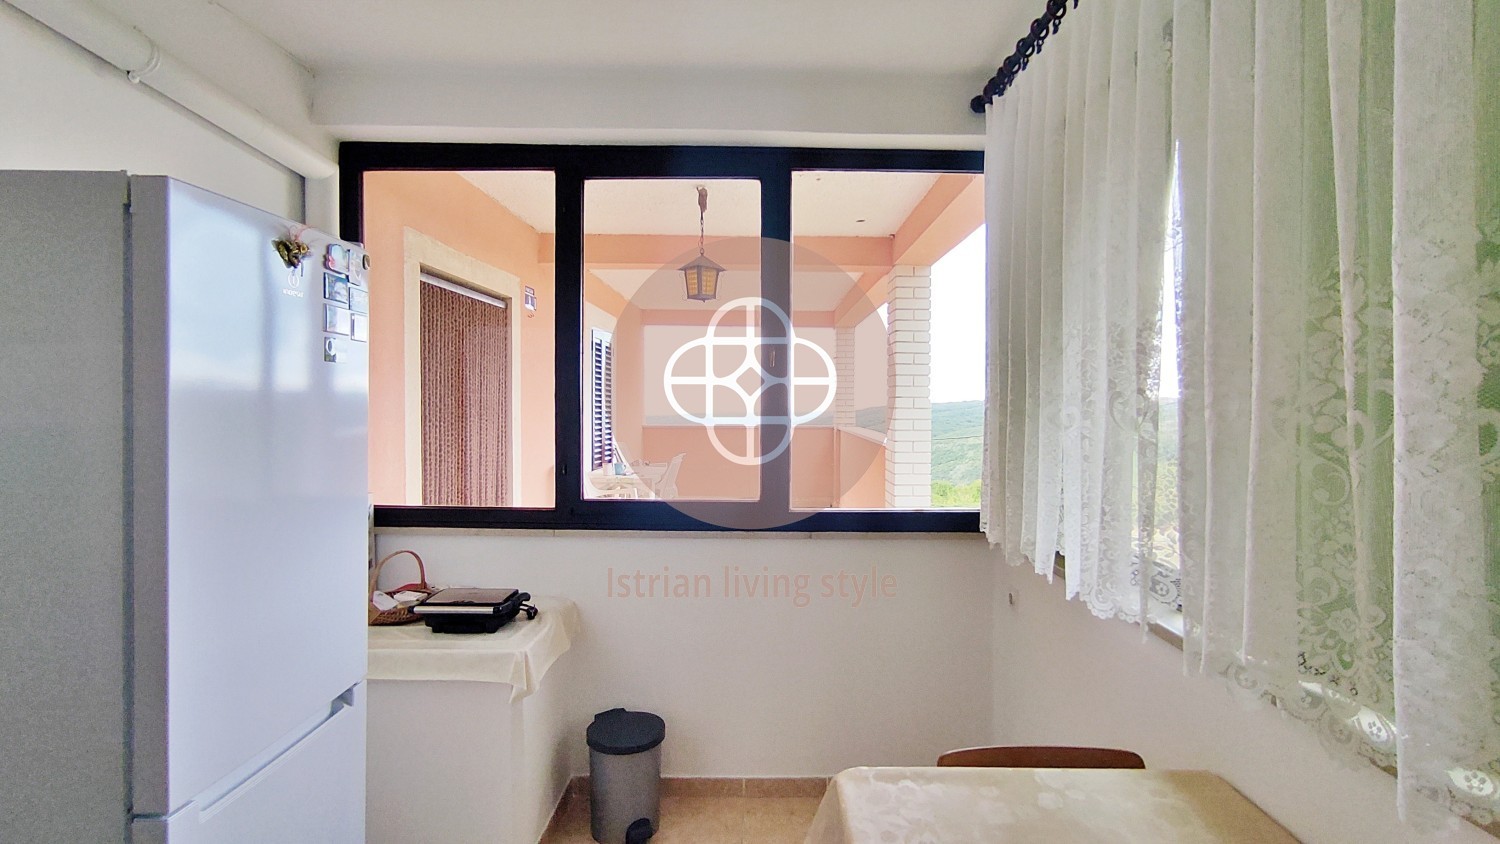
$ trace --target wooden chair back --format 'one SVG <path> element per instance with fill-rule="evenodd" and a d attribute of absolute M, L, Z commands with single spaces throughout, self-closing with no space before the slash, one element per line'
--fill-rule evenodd
<path fill-rule="evenodd" d="M 978 747 L 954 750 L 942 754 L 937 761 L 938 766 L 951 767 L 1075 768 L 1101 768 L 1142 769 L 1146 767 L 1142 757 L 1128 750 L 1104 748 L 1055 746 L 1000 746 L 996 747 Z"/>

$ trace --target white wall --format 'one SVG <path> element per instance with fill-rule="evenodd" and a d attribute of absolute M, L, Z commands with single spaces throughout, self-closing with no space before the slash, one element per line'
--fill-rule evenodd
<path fill-rule="evenodd" d="M 511 586 L 537 594 L 563 595 L 579 603 L 586 632 L 565 659 L 574 661 L 587 679 L 571 713 L 576 773 L 587 770 L 582 732 L 593 713 L 618 705 L 660 713 L 668 725 L 663 771 L 670 776 L 826 776 L 853 765 L 930 764 L 945 749 L 981 742 L 991 735 L 991 566 L 982 539 L 684 534 L 567 533 L 383 534 L 376 540 L 380 555 L 406 547 L 422 554 L 434 582 L 450 585 Z M 713 595 L 696 598 L 609 597 L 608 571 L 661 573 L 666 566 L 674 573 L 708 573 Z M 738 566 L 741 572 L 805 574 L 812 578 L 811 602 L 799 609 L 788 598 L 726 598 L 722 590 L 724 566 Z M 820 579 L 842 571 L 867 574 L 872 566 L 883 576 L 894 575 L 896 597 L 852 607 L 847 600 L 820 597 Z M 392 584 L 408 580 L 409 571 L 388 572 Z"/>
<path fill-rule="evenodd" d="M 289 218 L 302 219 L 304 180 L 143 86 L 132 85 L 119 71 L 11 7 L 0 2 L 0 156 L 0 169 L 124 170 L 141 175 L 169 175 Z"/>
<path fill-rule="evenodd" d="M 324 26 L 328 15 L 308 6 L 305 19 L 289 21 L 260 16 L 246 20 L 211 0 L 92 0 L 147 35 L 166 52 L 328 159 L 337 160 L 337 140 L 311 118 L 314 74 L 286 50 L 266 36 L 278 36 L 284 26 L 322 27 L 331 39 L 339 36 L 331 27 Z"/>
<path fill-rule="evenodd" d="M 1461 821 L 1452 830 L 1424 837 L 1396 822 L 1394 778 L 1366 764 L 1345 765 L 1322 748 L 1314 730 L 1260 703 L 1240 703 L 1218 679 L 1184 675 L 1181 650 L 1151 635 L 1144 642 L 1138 627 L 1095 619 L 1081 603 L 1064 601 L 1062 582 L 1052 584 L 1028 570 L 1000 567 L 995 571 L 995 740 L 1002 743 L 1123 746 L 1141 753 L 1149 767 L 1207 769 L 1220 774 L 1305 842 L 1360 842 L 1366 844 L 1433 841 L 1492 842 L 1492 837 Z"/>
<path fill-rule="evenodd" d="M 342 137 L 356 140 L 495 141 L 542 143 L 699 143 L 975 149 L 982 146 L 983 121 L 967 105 L 988 71 L 948 74 L 890 71 L 836 73 L 799 69 L 773 71 L 741 68 L 690 71 L 619 68 L 566 71 L 537 68 L 501 72 L 376 70 L 363 68 L 358 72 L 338 71 L 319 74 L 314 83 L 314 116 Z"/>

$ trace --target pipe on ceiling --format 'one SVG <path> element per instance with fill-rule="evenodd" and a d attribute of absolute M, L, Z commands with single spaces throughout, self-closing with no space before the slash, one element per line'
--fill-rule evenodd
<path fill-rule="evenodd" d="M 3 0 L 14 7 L 122 71 L 131 82 L 146 85 L 306 179 L 332 178 L 337 171 L 336 163 L 159 48 L 149 37 L 87 0 Z"/>

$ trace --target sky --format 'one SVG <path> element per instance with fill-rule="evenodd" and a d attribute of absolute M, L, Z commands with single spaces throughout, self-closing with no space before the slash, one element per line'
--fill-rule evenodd
<path fill-rule="evenodd" d="M 985 227 L 983 225 L 932 266 L 932 298 L 931 331 L 932 354 L 931 401 L 935 403 L 980 400 L 984 395 L 985 315 Z M 1163 296 L 1160 397 L 1174 400 L 1179 394 L 1175 308 L 1172 280 L 1175 276 L 1175 251 L 1169 247 L 1165 255 L 1163 284 L 1169 295 Z"/>
<path fill-rule="evenodd" d="M 936 403 L 979 400 L 984 398 L 985 334 L 985 228 L 982 226 L 932 266 L 931 352 L 932 356 L 931 385 L 931 402 Z"/>

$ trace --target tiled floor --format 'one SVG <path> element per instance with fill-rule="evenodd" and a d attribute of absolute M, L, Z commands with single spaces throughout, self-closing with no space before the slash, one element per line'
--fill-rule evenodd
<path fill-rule="evenodd" d="M 661 798 L 660 829 L 651 844 L 802 844 L 820 801 L 814 797 L 665 796 Z M 569 795 L 551 832 L 542 839 L 542 844 L 591 844 L 589 804 L 586 797 Z"/>

